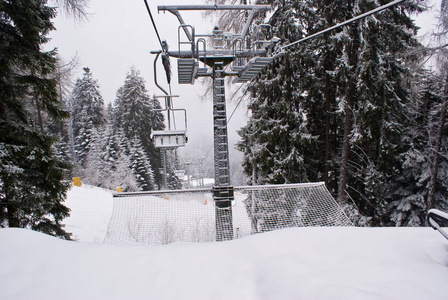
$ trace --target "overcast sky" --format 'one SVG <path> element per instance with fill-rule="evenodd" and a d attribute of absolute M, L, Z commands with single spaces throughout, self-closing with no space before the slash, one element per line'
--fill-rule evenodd
<path fill-rule="evenodd" d="M 66 62 L 76 55 L 79 59 L 79 66 L 74 79 L 82 77 L 82 67 L 90 67 L 94 78 L 98 80 L 101 93 L 106 103 L 114 102 L 117 89 L 124 83 L 125 77 L 131 66 L 135 66 L 146 81 L 146 87 L 150 95 L 160 95 L 164 94 L 154 85 L 153 66 L 155 56 L 149 53 L 160 48 L 155 32 L 145 7 L 144 0 L 90 0 L 88 12 L 91 14 L 88 21 L 77 23 L 61 14 L 54 21 L 57 30 L 50 34 L 52 40 L 47 46 L 52 47 L 57 47 L 60 54 Z M 199 82 L 194 85 L 177 85 L 176 62 L 173 58 L 171 62 L 173 67 L 172 94 L 181 96 L 174 100 L 174 107 L 187 109 L 189 142 L 183 152 L 189 155 L 201 156 L 206 154 L 213 144 L 212 131 L 212 109 L 211 98 L 201 100 L 200 96 L 204 94 L 205 86 Z M 148 1 L 162 40 L 167 40 L 171 50 L 177 49 L 177 33 L 179 24 L 175 16 L 170 13 L 158 13 L 156 5 L 163 5 L 186 4 L 184 0 L 163 0 L 157 1 Z M 186 23 L 195 26 L 197 33 L 210 33 L 214 25 L 211 21 L 205 21 L 199 13 L 182 11 L 181 13 Z M 232 148 L 238 137 L 235 131 L 245 124 L 247 114 L 245 105 L 241 103 L 229 124 L 229 138 Z M 431 30 L 436 21 L 431 15 L 418 18 L 417 23 L 425 31 Z M 228 107 L 228 117 L 230 115 L 239 99 L 229 99 L 232 92 L 227 89 L 226 94 L 230 103 Z M 164 76 L 159 76 L 159 83 L 168 91 L 168 86 Z M 204 0 L 189 0 L 188 4 L 204 4 Z M 439 7 L 440 0 L 432 0 Z M 232 88 L 238 88 L 241 84 L 237 84 Z M 213 155 L 212 150 L 207 155 Z"/>
<path fill-rule="evenodd" d="M 52 39 L 48 46 L 57 47 L 60 55 L 67 61 L 76 55 L 79 59 L 79 67 L 75 75 L 75 79 L 81 77 L 83 72 L 82 67 L 90 67 L 94 78 L 98 80 L 101 93 L 106 103 L 115 101 L 116 90 L 124 83 L 125 77 L 131 66 L 135 66 L 141 73 L 146 82 L 146 87 L 150 95 L 163 95 L 162 91 L 157 88 L 154 83 L 154 70 L 153 66 L 155 55 L 150 54 L 150 51 L 159 50 L 160 46 L 143 0 L 124 1 L 112 0 L 91 0 L 88 11 L 92 14 L 87 21 L 80 24 L 60 14 L 54 21 L 57 30 L 49 34 Z M 187 109 L 189 142 L 183 151 L 191 155 L 201 156 L 206 154 L 213 145 L 212 106 L 210 97 L 201 100 L 200 96 L 204 94 L 206 86 L 197 81 L 195 85 L 177 85 L 176 63 L 176 59 L 170 59 L 173 68 L 172 89 L 172 94 L 181 96 L 174 99 L 174 107 Z M 185 4 L 184 1 L 148 1 L 162 40 L 167 40 L 171 50 L 177 49 L 177 33 L 179 24 L 177 18 L 170 13 L 158 13 L 157 5 L 164 5 Z M 197 33 L 210 33 L 213 28 L 213 24 L 202 19 L 201 14 L 193 12 L 183 12 L 182 15 L 186 23 L 195 25 Z M 238 137 L 235 131 L 245 124 L 246 114 L 245 105 L 240 105 L 229 124 L 229 137 L 231 144 L 235 143 Z M 158 78 L 159 83 L 167 91 L 168 86 L 163 73 Z M 228 109 L 228 117 L 232 112 L 238 99 L 229 99 L 230 103 Z M 191 0 L 187 4 L 203 4 L 202 0 Z M 232 93 L 228 89 L 227 93 L 228 99 Z M 157 69 L 162 70 L 161 63 Z M 207 154 L 212 155 L 213 150 Z"/>

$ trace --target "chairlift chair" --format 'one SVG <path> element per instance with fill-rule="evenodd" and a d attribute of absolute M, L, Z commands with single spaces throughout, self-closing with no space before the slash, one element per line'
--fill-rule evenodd
<path fill-rule="evenodd" d="M 185 130 L 171 130 L 167 131 L 153 131 L 152 134 L 152 139 L 156 148 L 172 148 L 172 149 L 180 147 L 184 147 L 188 140 L 188 138 Z"/>
<path fill-rule="evenodd" d="M 176 109 L 172 108 L 171 98 L 179 96 L 169 95 L 164 95 L 162 96 L 154 96 L 157 98 L 165 98 L 165 109 L 154 109 L 154 111 L 158 111 L 160 112 L 165 111 L 167 115 L 168 130 L 156 130 L 151 133 L 151 138 L 156 148 L 165 148 L 174 149 L 180 147 L 184 147 L 188 141 L 187 132 L 187 117 L 185 109 Z M 183 112 L 185 121 L 184 128 L 180 130 L 179 129 L 171 130 L 171 119 L 170 114 L 177 111 Z"/>

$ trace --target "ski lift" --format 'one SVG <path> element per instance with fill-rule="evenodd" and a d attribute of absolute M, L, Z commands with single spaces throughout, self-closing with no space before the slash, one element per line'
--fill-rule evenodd
<path fill-rule="evenodd" d="M 154 96 L 157 98 L 165 98 L 165 109 L 154 109 L 154 111 L 166 111 L 168 130 L 164 130 L 152 131 L 151 138 L 156 148 L 164 148 L 175 149 L 179 147 L 184 147 L 188 141 L 187 132 L 187 118 L 185 109 L 176 109 L 172 108 L 171 102 L 173 97 L 177 97 L 179 96 L 167 95 L 162 96 Z M 184 128 L 180 130 L 176 129 L 172 130 L 171 127 L 171 117 L 173 118 L 173 122 L 175 127 L 174 118 L 174 112 L 183 112 L 183 115 L 185 123 Z"/>
<path fill-rule="evenodd" d="M 172 131 L 153 131 L 152 136 L 153 141 L 156 148 L 173 148 L 184 147 L 188 140 L 188 138 L 186 134 L 186 131 L 179 130 L 175 131 L 171 130 Z"/>
<path fill-rule="evenodd" d="M 178 58 L 178 84 L 194 84 L 199 63 L 191 55 L 191 57 Z M 181 51 L 184 45 L 188 46 L 187 51 L 193 53 L 195 52 L 195 31 L 193 26 L 189 25 L 180 25 L 178 28 L 178 56 L 181 57 Z M 184 33 L 182 36 L 182 30 Z"/>

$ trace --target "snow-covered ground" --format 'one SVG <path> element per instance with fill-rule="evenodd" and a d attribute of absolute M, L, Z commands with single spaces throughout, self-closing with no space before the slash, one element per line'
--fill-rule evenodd
<path fill-rule="evenodd" d="M 426 228 L 296 228 L 271 232 L 227 242 L 203 243 L 176 243 L 162 246 L 144 245 L 120 245 L 99 243 L 103 240 L 107 227 L 107 222 L 112 210 L 112 197 L 110 192 L 88 187 L 74 188 L 70 191 L 67 204 L 72 210 L 72 216 L 66 220 L 67 229 L 75 234 L 78 242 L 69 242 L 27 230 L 19 229 L 0 229 L 0 299 L 108 299 L 236 299 L 276 299 L 448 299 L 448 242 L 436 231 Z"/>

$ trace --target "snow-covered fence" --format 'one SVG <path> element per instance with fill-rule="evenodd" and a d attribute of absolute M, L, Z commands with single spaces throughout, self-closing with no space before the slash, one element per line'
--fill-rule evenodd
<path fill-rule="evenodd" d="M 104 242 L 137 242 L 151 244 L 165 244 L 178 241 L 195 242 L 214 241 L 216 233 L 215 222 L 215 208 L 211 189 L 197 189 L 193 190 L 159 191 L 131 193 L 119 193 L 114 195 L 114 208 Z M 247 236 L 251 234 L 269 231 L 282 228 L 302 226 L 349 226 L 353 225 L 328 191 L 323 183 L 310 183 L 308 184 L 298 184 L 255 186 L 235 187 L 232 208 L 234 234 L 235 238 Z"/>

